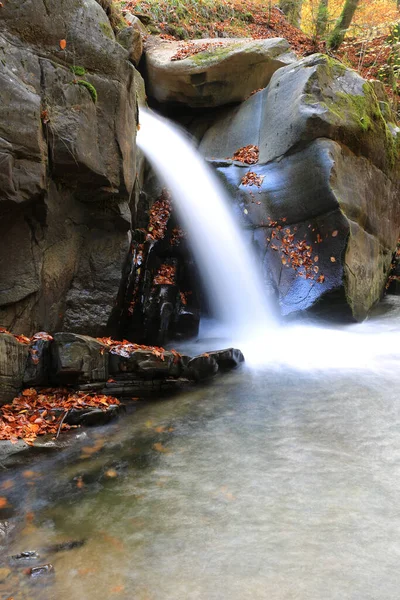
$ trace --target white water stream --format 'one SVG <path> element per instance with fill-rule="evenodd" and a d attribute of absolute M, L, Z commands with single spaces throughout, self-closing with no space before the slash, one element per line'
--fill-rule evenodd
<path fill-rule="evenodd" d="M 244 352 L 247 363 L 291 367 L 302 370 L 319 369 L 391 369 L 393 357 L 397 360 L 398 340 L 390 319 L 378 328 L 368 322 L 337 328 L 307 324 L 293 324 L 277 327 L 263 292 L 263 281 L 255 266 L 257 262 L 245 242 L 243 234 L 232 215 L 232 208 L 226 193 L 218 179 L 189 141 L 175 125 L 145 109 L 140 109 L 140 129 L 136 140 L 172 194 L 182 222 L 187 232 L 208 293 L 218 319 L 226 327 L 221 327 L 213 321 L 211 328 L 204 325 L 200 335 L 204 340 L 204 350 L 227 344 L 237 345 Z M 212 336 L 218 339 L 210 340 L 210 331 Z"/>
<path fill-rule="evenodd" d="M 226 193 L 213 171 L 209 168 L 188 139 L 184 137 L 179 129 L 166 120 L 141 107 L 139 116 L 140 126 L 137 137 L 137 143 L 146 155 L 154 168 L 171 193 L 179 214 L 183 226 L 187 232 L 193 251 L 213 308 L 218 319 L 226 324 L 230 334 L 236 339 L 250 339 L 260 334 L 260 328 L 265 332 L 272 323 L 271 313 L 268 309 L 264 294 L 260 275 L 255 268 L 256 262 L 243 239 L 243 235 L 233 217 Z"/>

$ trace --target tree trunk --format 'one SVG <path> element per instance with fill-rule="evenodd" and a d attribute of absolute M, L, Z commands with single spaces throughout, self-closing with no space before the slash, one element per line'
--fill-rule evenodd
<path fill-rule="evenodd" d="M 328 0 L 320 0 L 318 8 L 317 18 L 316 25 L 316 33 L 317 37 L 321 37 L 325 34 L 327 26 L 329 13 L 328 10 Z"/>
<path fill-rule="evenodd" d="M 349 28 L 355 12 L 359 3 L 359 0 L 346 0 L 341 14 L 330 37 L 328 42 L 328 46 L 332 49 L 338 49 L 343 41 L 348 28 Z"/>
<path fill-rule="evenodd" d="M 296 27 L 300 27 L 301 16 L 301 12 L 303 0 L 280 0 L 279 5 L 280 8 L 287 18 L 288 22 Z"/>

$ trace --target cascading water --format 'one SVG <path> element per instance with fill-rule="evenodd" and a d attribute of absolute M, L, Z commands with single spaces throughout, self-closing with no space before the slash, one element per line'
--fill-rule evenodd
<path fill-rule="evenodd" d="M 233 217 L 226 193 L 215 175 L 180 131 L 169 122 L 145 109 L 141 108 L 139 118 L 141 127 L 138 133 L 137 142 L 152 164 L 155 170 L 171 192 L 182 223 L 187 232 L 192 247 L 213 308 L 218 319 L 228 326 L 230 335 L 242 339 L 260 335 L 260 330 L 272 324 L 272 319 L 262 287 L 261 278 L 255 266 L 256 262 L 244 240 L 243 235 Z"/>

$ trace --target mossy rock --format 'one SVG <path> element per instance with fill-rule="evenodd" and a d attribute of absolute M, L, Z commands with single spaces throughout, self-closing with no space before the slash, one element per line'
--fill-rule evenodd
<path fill-rule="evenodd" d="M 280 38 L 262 40 L 240 39 L 203 39 L 190 41 L 187 46 L 181 42 L 174 42 L 152 38 L 146 44 L 146 70 L 148 95 L 160 102 L 175 104 L 182 104 L 192 107 L 213 107 L 242 101 L 255 90 L 266 86 L 277 69 L 295 62 L 296 58 L 290 51 L 288 42 Z M 185 56 L 186 47 L 188 51 Z"/>

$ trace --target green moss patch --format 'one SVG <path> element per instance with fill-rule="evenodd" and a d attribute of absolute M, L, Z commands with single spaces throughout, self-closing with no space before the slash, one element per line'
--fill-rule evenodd
<path fill-rule="evenodd" d="M 90 83 L 84 80 L 79 80 L 75 82 L 77 83 L 76 84 L 81 86 L 87 89 L 91 96 L 93 102 L 96 103 L 97 101 L 98 96 L 96 88 Z"/>

